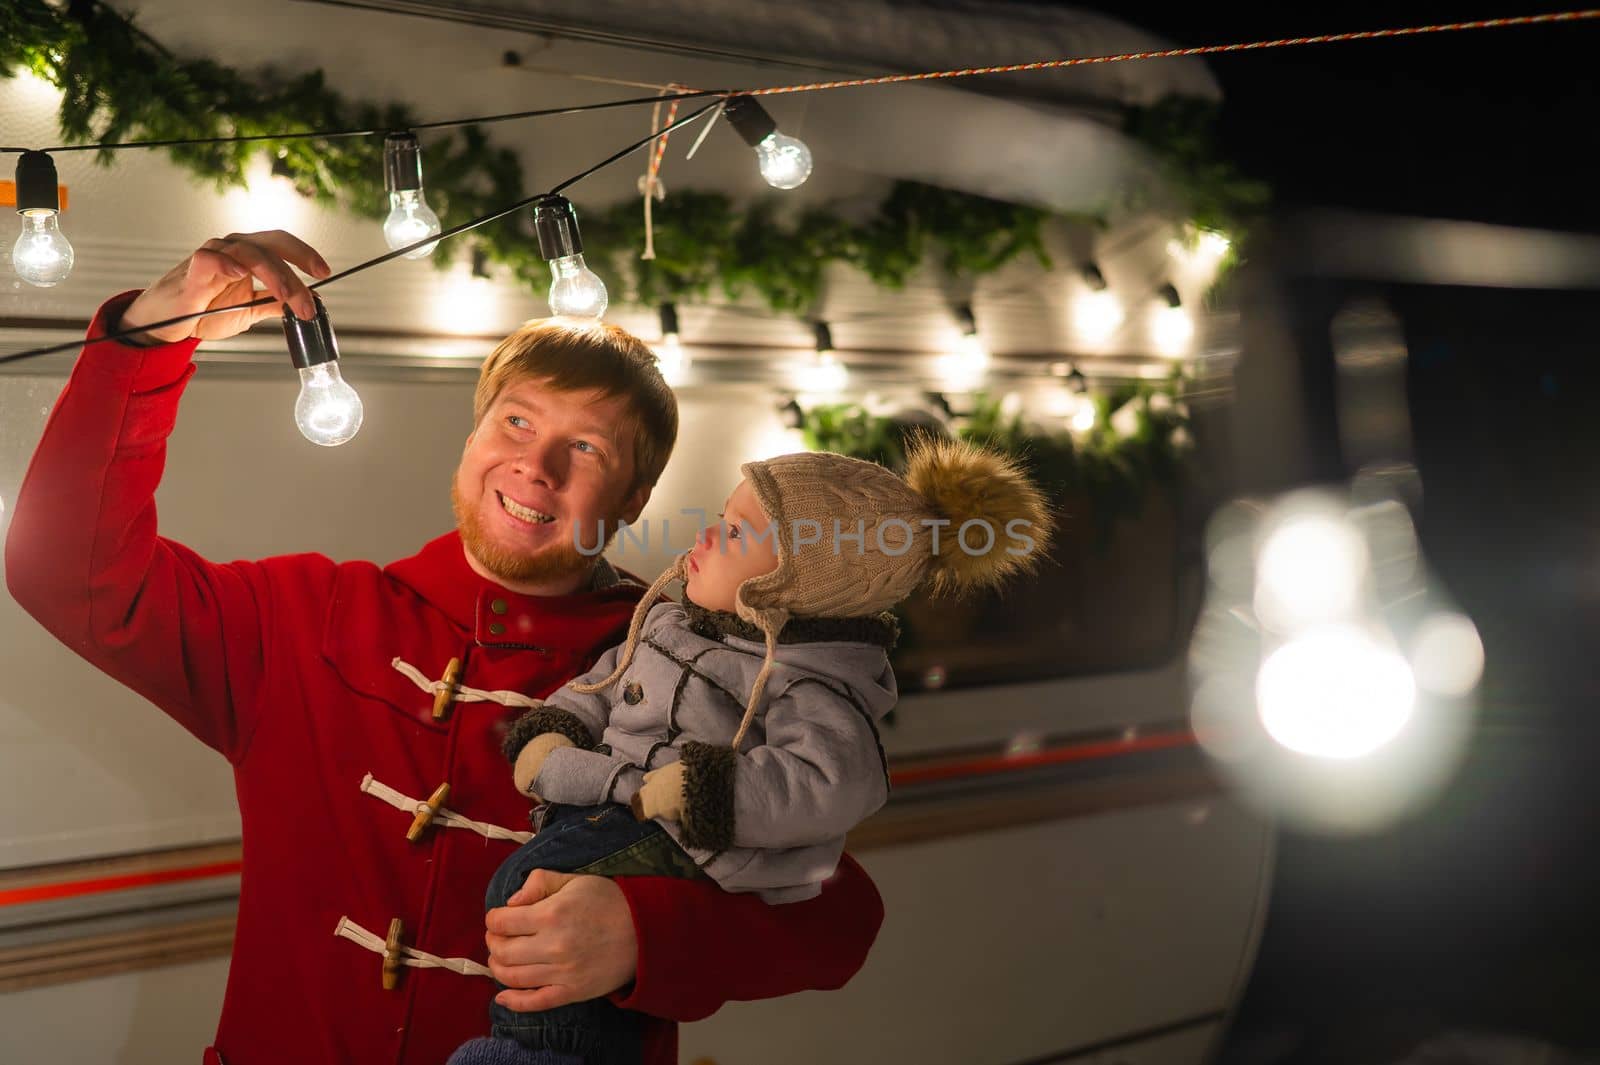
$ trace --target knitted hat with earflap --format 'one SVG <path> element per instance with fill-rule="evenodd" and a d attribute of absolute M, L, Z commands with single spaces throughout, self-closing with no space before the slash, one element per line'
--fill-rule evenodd
<path fill-rule="evenodd" d="M 912 443 L 905 478 L 878 464 L 827 452 L 790 454 L 744 464 L 740 469 L 773 526 L 779 563 L 773 571 L 745 580 L 736 591 L 737 616 L 758 627 L 765 635 L 765 660 L 751 691 L 742 723 L 731 745 L 736 752 L 756 714 L 776 657 L 778 636 L 791 617 L 854 617 L 875 615 L 897 604 L 927 580 L 936 595 L 993 587 L 1035 567 L 1049 539 L 1052 524 L 1047 502 L 1014 461 L 993 451 L 950 439 L 922 438 Z M 630 665 L 647 610 L 668 582 L 685 577 L 687 552 L 654 582 L 635 613 L 617 669 L 605 680 L 589 685 L 570 684 L 575 692 L 595 692 L 614 683 Z M 1013 545 L 1032 541 L 1025 551 Z"/>

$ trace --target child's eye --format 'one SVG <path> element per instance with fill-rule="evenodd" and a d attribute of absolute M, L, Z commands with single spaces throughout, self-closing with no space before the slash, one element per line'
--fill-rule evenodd
<path fill-rule="evenodd" d="M 582 440 L 578 440 L 574 444 L 575 447 L 589 452 L 593 452 L 596 450 L 593 445 L 586 441 Z"/>
<path fill-rule="evenodd" d="M 738 525 L 730 525 L 728 534 L 730 539 L 736 539 L 740 538 L 740 531 Z"/>
<path fill-rule="evenodd" d="M 508 415 L 506 418 L 506 423 L 511 426 L 518 428 L 526 428 L 528 423 L 524 417 L 519 415 Z"/>

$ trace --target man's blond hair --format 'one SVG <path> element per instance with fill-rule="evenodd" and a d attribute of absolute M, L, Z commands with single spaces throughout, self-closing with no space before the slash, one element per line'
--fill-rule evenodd
<path fill-rule="evenodd" d="M 655 485 L 670 456 L 679 429 L 676 397 L 660 373 L 654 352 L 644 343 L 622 328 L 601 322 L 575 323 L 570 319 L 532 319 L 500 343 L 483 363 L 474 398 L 474 426 L 479 425 L 496 399 L 509 385 L 524 380 L 532 380 L 559 392 L 598 391 L 606 396 L 624 398 L 628 412 L 627 421 L 633 430 L 634 477 L 630 489 Z"/>

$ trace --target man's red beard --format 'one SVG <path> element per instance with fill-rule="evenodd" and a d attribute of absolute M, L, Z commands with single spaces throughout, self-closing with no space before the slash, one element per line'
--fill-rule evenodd
<path fill-rule="evenodd" d="M 540 583 L 551 582 L 585 572 L 592 567 L 602 551 L 587 543 L 583 546 L 588 554 L 579 550 L 577 544 L 566 538 L 537 551 L 519 552 L 506 549 L 489 538 L 484 532 L 477 511 L 465 505 L 456 485 L 452 482 L 451 497 L 459 534 L 465 548 L 483 567 L 500 580 L 515 583 Z M 613 538 L 618 525 L 617 519 L 607 519 L 603 526 L 613 528 Z"/>

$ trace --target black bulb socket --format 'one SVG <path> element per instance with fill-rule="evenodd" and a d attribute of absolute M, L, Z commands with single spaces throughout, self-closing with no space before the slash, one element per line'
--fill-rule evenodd
<path fill-rule="evenodd" d="M 549 261 L 582 253 L 583 247 L 575 210 L 570 201 L 560 195 L 547 195 L 536 200 L 533 206 L 533 221 L 542 259 Z"/>
<path fill-rule="evenodd" d="M 26 151 L 21 154 L 18 160 L 15 177 L 16 191 L 16 208 L 19 213 L 39 211 L 59 212 L 60 206 L 57 171 L 53 160 L 47 153 L 39 151 Z"/>
<path fill-rule="evenodd" d="M 292 364 L 299 370 L 339 361 L 339 354 L 336 339 L 323 302 L 314 292 L 315 315 L 311 320 L 300 319 L 286 304 L 283 311 L 283 326 Z"/>
<path fill-rule="evenodd" d="M 769 113 L 754 97 L 742 94 L 729 96 L 724 103 L 723 112 L 730 125 L 750 147 L 755 147 L 777 130 L 777 125 Z"/>

